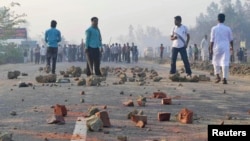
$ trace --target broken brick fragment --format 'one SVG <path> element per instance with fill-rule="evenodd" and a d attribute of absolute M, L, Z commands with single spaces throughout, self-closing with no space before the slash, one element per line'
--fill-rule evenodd
<path fill-rule="evenodd" d="M 133 101 L 131 100 L 128 101 L 123 103 L 124 106 L 133 107 L 134 105 Z"/>
<path fill-rule="evenodd" d="M 146 102 L 141 100 L 137 100 L 138 107 L 139 106 L 145 106 L 146 104 Z"/>
<path fill-rule="evenodd" d="M 172 103 L 172 99 L 170 98 L 163 98 L 162 100 L 162 104 L 165 105 L 171 105 Z"/>
<path fill-rule="evenodd" d="M 132 121 L 136 123 L 139 121 L 143 121 L 146 125 L 147 123 L 147 116 L 143 115 L 132 115 L 131 118 Z"/>
<path fill-rule="evenodd" d="M 144 128 L 145 126 L 145 122 L 144 122 L 140 120 L 140 122 L 139 120 L 136 124 L 137 127 Z"/>
<path fill-rule="evenodd" d="M 161 99 L 162 98 L 166 98 L 167 96 L 167 94 L 163 92 L 159 92 L 161 91 L 157 92 L 154 92 L 153 94 L 153 98 L 157 98 Z"/>
<path fill-rule="evenodd" d="M 95 115 L 101 119 L 103 123 L 103 127 L 111 127 L 111 125 L 108 113 L 106 112 L 108 111 L 99 111 L 101 112 L 97 112 Z"/>
<path fill-rule="evenodd" d="M 54 114 L 58 116 L 66 116 L 67 114 L 67 110 L 65 105 L 62 105 L 56 104 L 54 108 Z"/>
<path fill-rule="evenodd" d="M 186 108 L 183 108 L 183 110 L 182 108 L 178 114 L 178 117 L 177 117 L 180 122 L 182 123 L 189 124 L 187 123 L 192 123 L 193 121 L 193 111 L 190 110 Z"/>
<path fill-rule="evenodd" d="M 59 115 L 53 115 L 49 120 L 48 118 L 47 123 L 50 124 L 65 124 L 65 121 L 63 116 Z"/>
<path fill-rule="evenodd" d="M 158 121 L 169 121 L 170 119 L 171 113 L 165 112 L 159 112 L 158 115 Z"/>

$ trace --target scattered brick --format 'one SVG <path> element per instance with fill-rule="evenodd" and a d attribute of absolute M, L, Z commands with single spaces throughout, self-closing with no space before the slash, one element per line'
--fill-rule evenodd
<path fill-rule="evenodd" d="M 85 91 L 81 91 L 80 93 L 81 95 L 85 95 Z"/>
<path fill-rule="evenodd" d="M 134 115 L 138 114 L 138 111 L 136 109 L 133 111 L 128 113 L 127 118 L 127 119 L 131 119 L 132 115 Z"/>
<path fill-rule="evenodd" d="M 146 125 L 147 123 L 147 116 L 141 115 L 132 115 L 131 118 L 132 121 L 136 123 L 139 121 L 143 121 Z"/>
<path fill-rule="evenodd" d="M 128 100 L 128 101 L 123 103 L 124 106 L 133 107 L 134 105 L 133 101 L 132 100 Z"/>
<path fill-rule="evenodd" d="M 166 98 L 167 96 L 167 94 L 163 92 L 159 92 L 161 91 L 157 92 L 154 92 L 153 94 L 153 98 L 157 98 L 161 99 L 162 98 Z"/>
<path fill-rule="evenodd" d="M 172 103 L 172 99 L 170 98 L 163 98 L 162 100 L 162 104 L 165 105 L 171 105 Z"/>
<path fill-rule="evenodd" d="M 141 100 L 142 99 L 138 99 L 137 102 L 138 106 L 145 106 L 146 104 L 146 102 Z"/>
<path fill-rule="evenodd" d="M 53 115 L 49 120 L 48 118 L 47 123 L 50 124 L 65 124 L 65 121 L 63 116 L 59 115 Z"/>
<path fill-rule="evenodd" d="M 171 113 L 165 112 L 158 112 L 158 121 L 169 121 L 170 119 Z"/>
<path fill-rule="evenodd" d="M 99 111 L 101 112 L 97 112 L 95 115 L 101 119 L 103 123 L 103 127 L 111 127 L 111 125 L 108 113 L 106 112 L 108 111 Z"/>
<path fill-rule="evenodd" d="M 183 108 L 183 110 L 182 108 L 178 114 L 178 119 L 181 123 L 190 124 L 188 123 L 193 123 L 193 111 L 190 110 L 186 108 Z"/>
<path fill-rule="evenodd" d="M 57 116 L 66 116 L 67 114 L 67 110 L 65 105 L 62 105 L 56 104 L 54 108 L 54 114 Z"/>

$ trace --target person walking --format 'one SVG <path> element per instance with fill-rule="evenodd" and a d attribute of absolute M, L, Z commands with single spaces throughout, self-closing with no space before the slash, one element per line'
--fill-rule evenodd
<path fill-rule="evenodd" d="M 46 66 L 50 71 L 51 58 L 52 60 L 52 70 L 51 68 L 52 74 L 55 74 L 57 58 L 58 46 L 58 44 L 61 40 L 61 34 L 60 30 L 56 29 L 57 23 L 55 20 L 52 20 L 51 23 L 51 28 L 47 30 L 46 29 L 45 36 L 45 42 L 46 42 L 48 47 L 47 50 L 47 60 L 46 65 L 48 66 Z"/>
<path fill-rule="evenodd" d="M 191 45 L 190 45 L 187 50 L 188 51 L 187 55 L 188 54 L 189 63 L 190 61 L 192 63 L 194 59 L 193 56 L 193 49 Z"/>
<path fill-rule="evenodd" d="M 37 47 L 35 49 L 35 64 L 39 64 L 40 62 L 40 48 L 38 44 Z"/>
<path fill-rule="evenodd" d="M 197 62 L 199 59 L 199 50 L 196 43 L 195 45 L 194 43 L 194 62 Z"/>
<path fill-rule="evenodd" d="M 201 57 L 202 61 L 209 61 L 209 43 L 207 37 L 207 35 L 205 35 L 201 42 L 200 46 L 201 52 Z"/>
<path fill-rule="evenodd" d="M 188 32 L 188 30 L 186 26 L 182 24 L 182 20 L 181 16 L 177 16 L 173 18 L 175 19 L 175 25 L 173 29 L 171 34 L 172 46 L 171 64 L 170 74 L 175 74 L 176 72 L 176 64 L 178 53 L 180 53 L 182 60 L 184 64 L 185 69 L 187 76 L 191 77 L 192 73 L 190 66 L 189 60 L 188 60 L 186 48 L 187 48 L 190 38 L 190 36 Z"/>
<path fill-rule="evenodd" d="M 23 53 L 24 59 L 24 63 L 27 63 L 28 59 L 28 50 L 26 49 L 25 48 Z"/>
<path fill-rule="evenodd" d="M 163 58 L 164 47 L 162 43 L 160 46 L 160 59 L 164 59 Z"/>
<path fill-rule="evenodd" d="M 43 44 L 40 50 L 41 59 L 41 63 L 44 64 L 45 63 L 46 55 L 46 48 L 44 46 Z"/>
<path fill-rule="evenodd" d="M 87 62 L 87 73 L 86 71 L 87 76 L 89 76 L 93 75 L 93 68 L 94 66 L 95 75 L 100 76 L 101 76 L 100 67 L 100 55 L 103 50 L 102 49 L 102 39 L 99 27 L 98 26 L 98 18 L 96 17 L 92 17 L 91 19 L 91 23 L 92 23 L 90 27 L 86 30 L 85 35 L 86 33 L 85 50 Z"/>
<path fill-rule="evenodd" d="M 212 63 L 214 67 L 214 74 L 216 74 L 216 79 L 215 83 L 219 83 L 221 81 L 220 72 L 221 74 L 221 69 L 222 67 L 223 84 L 227 84 L 227 81 L 229 73 L 230 55 L 230 45 L 233 50 L 233 36 L 232 31 L 230 27 L 225 25 L 224 23 L 225 19 L 225 14 L 221 13 L 219 13 L 217 19 L 218 17 L 218 23 L 217 25 L 212 27 L 211 31 L 210 46 L 210 51 L 212 55 Z"/>

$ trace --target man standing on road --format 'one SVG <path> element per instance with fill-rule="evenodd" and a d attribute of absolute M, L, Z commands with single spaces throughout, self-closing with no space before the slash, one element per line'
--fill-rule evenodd
<path fill-rule="evenodd" d="M 46 53 L 46 49 L 43 44 L 40 50 L 41 60 L 42 65 L 44 62 L 45 64 Z"/>
<path fill-rule="evenodd" d="M 218 14 L 218 24 L 211 29 L 211 37 L 210 42 L 211 40 L 210 47 L 210 51 L 213 57 L 212 58 L 212 63 L 214 67 L 214 73 L 215 73 L 217 77 L 215 83 L 219 83 L 221 80 L 220 73 L 222 67 L 223 84 L 227 84 L 227 80 L 229 73 L 230 53 L 230 45 L 233 50 L 233 37 L 231 28 L 227 26 L 224 24 L 225 18 L 225 14 L 221 13 L 222 14 Z"/>
<path fill-rule="evenodd" d="M 182 60 L 184 64 L 185 69 L 187 76 L 189 76 L 191 77 L 192 72 L 190 67 L 189 60 L 188 60 L 186 48 L 187 48 L 189 42 L 190 36 L 189 34 L 186 26 L 181 24 L 182 20 L 181 16 L 176 16 L 175 18 L 174 16 L 175 22 L 175 26 L 172 31 L 171 36 L 171 40 L 173 41 L 172 45 L 172 49 L 171 64 L 170 74 L 175 74 L 176 72 L 176 62 L 178 54 L 179 53 L 180 53 Z"/>
<path fill-rule="evenodd" d="M 51 23 L 51 28 L 46 31 L 45 34 L 45 41 L 48 45 L 47 52 L 47 66 L 46 66 L 50 71 L 50 66 L 51 60 L 52 58 L 52 74 L 55 74 L 57 58 L 58 48 L 58 44 L 61 40 L 61 33 L 57 28 L 56 30 L 57 22 L 54 20 L 52 20 Z"/>
<path fill-rule="evenodd" d="M 160 49 L 160 59 L 163 59 L 163 54 L 164 48 L 163 44 L 161 44 Z"/>
<path fill-rule="evenodd" d="M 100 31 L 98 27 L 98 18 L 96 17 L 92 17 L 91 19 L 92 25 L 87 29 L 85 33 L 86 33 L 85 50 L 87 62 L 87 73 L 86 71 L 87 76 L 93 75 L 93 67 L 94 65 L 95 75 L 100 76 L 101 76 L 100 67 L 100 54 L 101 54 L 103 50 L 102 49 L 102 40 Z"/>
<path fill-rule="evenodd" d="M 201 53 L 202 61 L 209 61 L 209 43 L 207 39 L 207 35 L 205 35 L 201 42 L 200 46 L 201 50 Z"/>

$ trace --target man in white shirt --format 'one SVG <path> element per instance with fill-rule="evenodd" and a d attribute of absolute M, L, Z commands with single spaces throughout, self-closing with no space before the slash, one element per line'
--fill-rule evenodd
<path fill-rule="evenodd" d="M 201 53 L 202 61 L 208 61 L 209 59 L 209 43 L 207 39 L 207 35 L 205 35 L 201 42 L 200 46 L 201 50 Z"/>
<path fill-rule="evenodd" d="M 210 52 L 212 55 L 212 63 L 214 67 L 214 73 L 215 73 L 217 77 L 215 83 L 219 83 L 221 80 L 220 73 L 222 67 L 223 84 L 227 84 L 227 80 L 229 73 L 230 53 L 230 46 L 231 46 L 233 50 L 233 37 L 231 28 L 225 25 L 224 26 L 225 16 L 224 14 L 219 14 L 218 17 L 218 22 L 219 22 L 216 26 L 212 27 L 211 31 L 210 48 Z"/>
<path fill-rule="evenodd" d="M 182 60 L 184 64 L 185 69 L 187 76 L 189 76 L 191 77 L 192 72 L 190 66 L 189 60 L 188 60 L 186 48 L 187 48 L 189 42 L 190 36 L 188 32 L 188 30 L 186 26 L 181 24 L 182 20 L 181 16 L 176 16 L 175 18 L 174 16 L 175 22 L 175 26 L 172 31 L 171 36 L 171 40 L 173 41 L 172 46 L 171 64 L 170 74 L 175 74 L 176 72 L 176 62 L 178 54 L 179 53 L 180 53 Z"/>
<path fill-rule="evenodd" d="M 46 54 L 47 50 L 46 49 L 43 44 L 40 50 L 41 60 L 42 65 L 44 62 L 45 64 Z"/>

